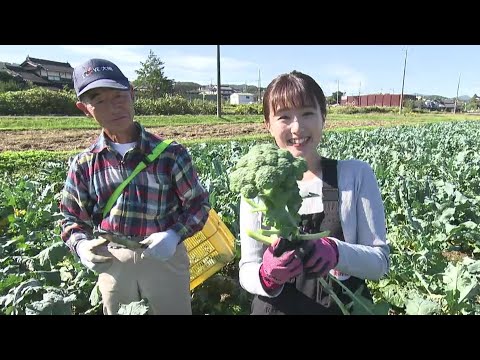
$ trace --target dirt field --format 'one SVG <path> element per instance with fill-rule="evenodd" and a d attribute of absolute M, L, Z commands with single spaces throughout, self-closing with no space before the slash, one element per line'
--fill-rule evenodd
<path fill-rule="evenodd" d="M 0 132 L 0 151 L 51 150 L 63 150 L 67 151 L 84 149 L 93 143 L 101 130 L 29 130 L 27 131 L 4 131 Z M 166 138 L 174 139 L 180 142 L 187 140 L 202 139 L 211 139 L 230 138 L 240 136 L 262 134 L 268 134 L 261 123 L 254 124 L 231 124 L 179 126 L 169 127 L 147 128 L 152 132 Z M 343 122 L 334 122 L 326 124 L 326 129 L 332 129 L 340 127 L 376 126 L 391 125 L 392 121 L 361 121 L 357 120 L 351 123 Z"/>

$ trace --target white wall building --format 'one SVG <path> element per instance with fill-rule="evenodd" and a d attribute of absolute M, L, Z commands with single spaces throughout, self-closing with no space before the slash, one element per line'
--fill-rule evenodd
<path fill-rule="evenodd" d="M 254 95 L 255 94 L 247 93 L 234 93 L 230 95 L 230 103 L 233 104 L 251 104 L 255 102 Z"/>

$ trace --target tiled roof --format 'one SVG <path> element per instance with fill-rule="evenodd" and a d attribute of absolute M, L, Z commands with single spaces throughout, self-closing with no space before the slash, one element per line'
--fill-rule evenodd
<path fill-rule="evenodd" d="M 6 65 L 6 68 L 10 70 L 12 72 L 19 75 L 25 80 L 30 81 L 36 84 L 50 84 L 50 82 L 36 75 L 35 73 L 27 71 L 24 71 L 21 67 L 13 65 Z"/>
<path fill-rule="evenodd" d="M 40 65 L 40 66 L 48 71 L 64 72 L 68 72 L 73 73 L 73 69 L 69 63 L 67 62 L 60 62 L 48 60 L 29 57 L 27 57 L 27 59 L 22 63 L 22 67 L 28 64 L 34 65 L 32 66 Z"/>

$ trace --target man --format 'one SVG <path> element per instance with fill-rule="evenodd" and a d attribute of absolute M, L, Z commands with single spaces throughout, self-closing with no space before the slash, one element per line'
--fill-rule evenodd
<path fill-rule="evenodd" d="M 103 59 L 91 59 L 73 69 L 74 86 L 78 99 L 76 106 L 88 117 L 94 118 L 103 129 L 94 144 L 74 157 L 71 162 L 60 203 L 63 218 L 61 222 L 62 238 L 70 249 L 87 268 L 99 273 L 98 284 L 102 296 L 104 314 L 117 314 L 120 305 L 146 299 L 150 308 L 149 314 L 192 314 L 189 285 L 189 260 L 183 240 L 200 231 L 207 220 L 210 207 L 207 193 L 200 183 L 190 156 L 184 147 L 173 141 L 151 164 L 146 159 L 147 166 L 128 183 L 105 217 L 103 212 L 112 193 L 153 150 L 163 139 L 149 132 L 139 123 L 134 120 L 134 91 L 128 80 L 114 63 Z M 120 239 L 126 238 L 135 242 L 135 247 L 125 247 Z"/>

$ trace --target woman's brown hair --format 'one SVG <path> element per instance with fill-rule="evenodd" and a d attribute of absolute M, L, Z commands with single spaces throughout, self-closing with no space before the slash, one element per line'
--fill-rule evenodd
<path fill-rule="evenodd" d="M 295 107 L 315 106 L 318 102 L 324 121 L 327 113 L 326 99 L 322 89 L 314 79 L 308 75 L 297 71 L 293 71 L 290 73 L 280 75 L 269 84 L 264 95 L 263 102 L 264 121 L 268 124 L 271 108 L 275 112 L 280 109 L 287 109 Z"/>

